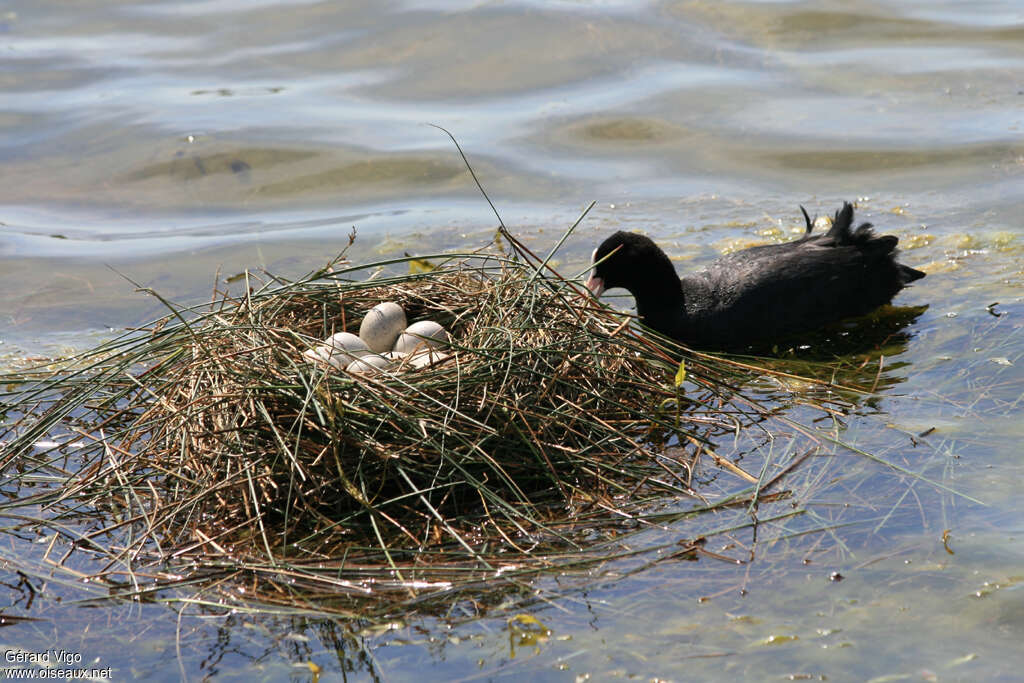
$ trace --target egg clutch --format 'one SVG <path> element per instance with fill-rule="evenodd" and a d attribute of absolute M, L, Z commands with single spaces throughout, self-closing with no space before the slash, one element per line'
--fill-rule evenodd
<path fill-rule="evenodd" d="M 399 371 L 409 368 L 423 368 L 446 358 L 450 355 L 442 349 L 451 342 L 447 331 L 437 322 L 426 320 L 407 325 L 406 315 L 401 306 L 393 302 L 382 302 L 369 310 L 360 324 L 358 335 L 347 332 L 336 333 L 317 346 L 304 352 L 303 356 L 312 363 L 358 374 L 370 374 L 382 371 Z"/>

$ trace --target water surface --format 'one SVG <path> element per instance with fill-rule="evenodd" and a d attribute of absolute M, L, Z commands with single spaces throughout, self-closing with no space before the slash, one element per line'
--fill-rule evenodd
<path fill-rule="evenodd" d="M 501 610 L 455 603 L 447 620 L 396 618 L 392 630 L 289 617 L 146 605 L 77 607 L 82 588 L 55 582 L 34 595 L 9 570 L 3 579 L 14 614 L 43 619 L 4 629 L 3 645 L 31 651 L 64 646 L 126 678 L 312 678 L 309 660 L 321 667 L 320 680 L 634 679 L 920 678 L 1014 680 L 1024 664 L 1024 532 L 1017 483 L 1024 479 L 1021 457 L 1024 167 L 1024 4 L 931 2 L 395 2 L 367 5 L 321 2 L 58 2 L 10 0 L 0 10 L 0 286 L 0 350 L 7 365 L 89 347 L 109 333 L 161 315 L 160 303 L 135 291 L 137 283 L 184 302 L 208 298 L 215 278 L 256 267 L 291 276 L 320 266 L 357 230 L 356 259 L 481 246 L 497 224 L 440 124 L 455 134 L 509 227 L 536 249 L 547 249 L 590 201 L 599 202 L 557 260 L 576 273 L 597 242 L 614 229 L 643 230 L 659 240 L 685 270 L 728 250 L 791 237 L 803 227 L 797 204 L 822 214 L 856 199 L 859 216 L 900 237 L 906 263 L 928 271 L 897 303 L 928 306 L 885 369 L 883 391 L 840 427 L 842 438 L 964 495 L 895 476 L 886 466 L 839 449 L 808 468 L 813 510 L 836 528 L 759 547 L 751 565 L 667 560 L 638 572 L 626 561 L 585 576 L 552 577 L 529 588 L 543 598 L 526 610 L 552 630 L 548 638 L 516 640 Z M 684 527 L 651 531 L 636 542 L 652 544 L 701 532 Z M 34 556 L 39 545 L 10 533 L 5 557 Z M 747 549 L 752 539 L 739 535 L 724 555 Z"/>

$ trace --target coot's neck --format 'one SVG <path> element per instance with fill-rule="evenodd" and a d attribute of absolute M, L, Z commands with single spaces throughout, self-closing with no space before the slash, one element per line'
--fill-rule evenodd
<path fill-rule="evenodd" d="M 667 257 L 662 261 L 652 264 L 648 272 L 629 288 L 635 299 L 638 313 L 645 325 L 667 336 L 679 338 L 686 319 L 685 296 L 681 281 Z"/>

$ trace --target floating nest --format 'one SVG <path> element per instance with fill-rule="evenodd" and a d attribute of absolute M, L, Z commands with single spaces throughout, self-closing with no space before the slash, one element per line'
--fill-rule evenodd
<path fill-rule="evenodd" d="M 715 359 L 689 360 L 684 387 L 679 353 L 633 332 L 628 318 L 596 303 L 577 283 L 564 279 L 518 244 L 510 253 L 448 256 L 431 271 L 388 275 L 421 265 L 415 260 L 381 263 L 377 278 L 366 278 L 375 266 L 352 267 L 343 258 L 297 282 L 247 277 L 242 294 L 221 294 L 208 307 L 176 308 L 154 325 L 84 355 L 57 379 L 26 383 L 9 415 L 7 458 L 37 458 L 42 435 L 62 433 L 51 453 L 75 453 L 75 463 L 60 466 L 66 478 L 45 499 L 78 516 L 91 509 L 95 520 L 72 546 L 104 555 L 131 577 L 126 590 L 138 594 L 141 563 L 161 568 L 153 587 L 232 575 L 248 577 L 262 600 L 290 601 L 301 587 L 360 597 L 430 593 L 496 576 L 513 562 L 537 571 L 555 565 L 554 555 L 579 551 L 639 511 L 667 498 L 693 495 L 692 466 L 710 437 L 741 424 Z M 356 330 L 365 312 L 382 301 L 398 302 L 412 321 L 430 319 L 442 323 L 453 337 L 447 359 L 426 367 L 359 376 L 308 362 L 302 354 L 333 333 Z"/>

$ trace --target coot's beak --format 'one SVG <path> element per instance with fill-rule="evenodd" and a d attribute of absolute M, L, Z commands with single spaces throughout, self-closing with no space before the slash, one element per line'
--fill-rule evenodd
<path fill-rule="evenodd" d="M 596 275 L 596 268 L 591 268 L 590 273 L 591 273 L 586 284 L 587 287 L 595 298 L 599 298 L 605 290 L 604 280 Z M 591 256 L 591 263 L 595 263 L 597 260 L 597 249 L 595 249 Z"/>

